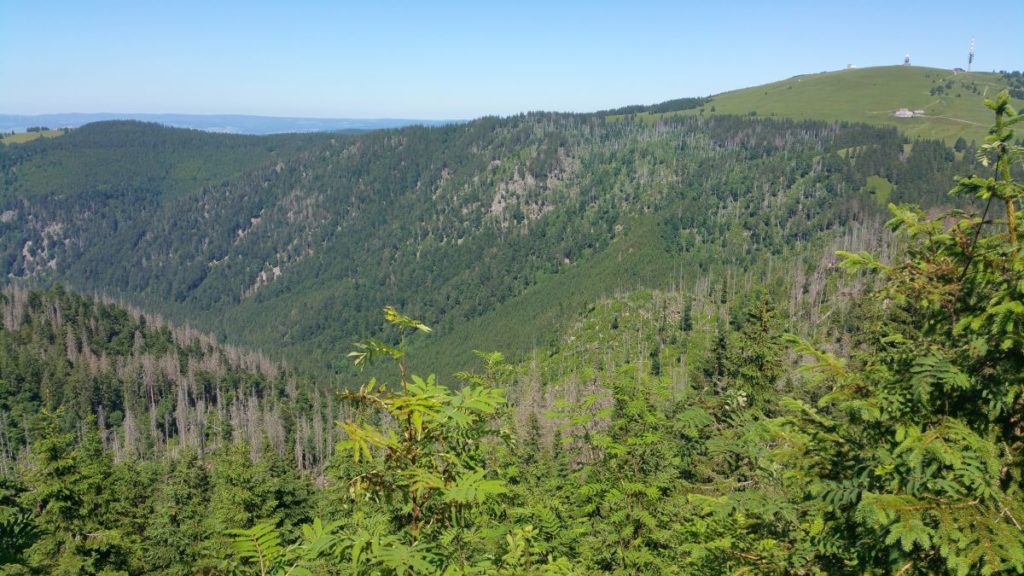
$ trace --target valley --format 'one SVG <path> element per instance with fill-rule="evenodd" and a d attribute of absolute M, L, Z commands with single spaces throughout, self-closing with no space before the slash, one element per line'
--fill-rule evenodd
<path fill-rule="evenodd" d="M 779 273 L 799 250 L 810 267 L 848 222 L 883 219 L 886 205 L 858 192 L 870 177 L 894 179 L 891 173 L 914 171 L 887 201 L 920 203 L 962 168 L 945 163 L 941 150 L 920 148 L 903 162 L 897 149 L 911 142 L 893 132 L 780 119 L 670 117 L 653 124 L 643 114 L 629 122 L 597 115 L 534 114 L 504 119 L 486 118 L 464 125 L 387 131 L 364 135 L 237 137 L 178 131 L 139 123 L 95 123 L 51 144 L 10 149 L 3 189 L 5 276 L 25 279 L 54 278 L 83 291 L 116 297 L 216 333 L 230 342 L 276 351 L 279 359 L 303 360 L 311 370 L 345 371 L 343 355 L 351 339 L 378 331 L 375 313 L 390 302 L 437 326 L 439 357 L 459 358 L 444 367 L 458 370 L 471 360 L 461 343 L 470 341 L 522 355 L 557 331 L 557 317 L 621 290 L 693 285 L 702 276 L 762 263 L 772 253 Z M 514 299 L 532 310 L 507 314 L 493 310 Z M 856 161 L 846 150 L 864 146 L 865 158 Z M 469 335 L 474 322 L 498 328 Z M 732 94 L 712 98 L 727 111 Z M 804 109 L 809 96 L 798 95 L 791 107 Z"/>
<path fill-rule="evenodd" d="M 0 341 L 0 565 L 16 574 L 428 574 L 1017 573 L 1024 572 L 1021 411 L 1024 407 L 1019 226 L 1021 140 L 1008 132 L 1021 102 L 1004 93 L 1013 76 L 911 67 L 879 67 L 814 74 L 718 95 L 589 113 L 540 112 L 358 133 L 227 135 L 133 121 L 98 121 L 53 137 L 0 142 L 0 271 L 4 279 Z M 900 108 L 926 111 L 910 119 L 892 116 Z"/>

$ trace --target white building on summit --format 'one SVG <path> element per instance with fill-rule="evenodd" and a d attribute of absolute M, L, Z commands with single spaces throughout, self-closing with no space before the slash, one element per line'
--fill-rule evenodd
<path fill-rule="evenodd" d="M 901 108 L 896 111 L 893 114 L 894 117 L 903 118 L 911 118 L 925 115 L 925 110 L 914 110 L 912 111 L 907 108 Z"/>

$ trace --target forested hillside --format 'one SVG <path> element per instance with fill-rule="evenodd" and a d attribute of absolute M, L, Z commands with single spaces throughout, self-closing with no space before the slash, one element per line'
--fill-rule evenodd
<path fill-rule="evenodd" d="M 268 518 L 290 527 L 309 517 L 313 483 L 321 476 L 339 435 L 334 422 L 343 412 L 334 393 L 300 380 L 289 370 L 268 360 L 264 356 L 217 345 L 209 335 L 164 323 L 160 318 L 72 294 L 58 286 L 47 292 L 9 290 L 2 293 L 3 322 L 0 332 L 0 568 L 5 573 L 96 574 L 131 573 L 189 574 L 215 566 L 217 558 L 228 554 L 226 530 Z"/>
<path fill-rule="evenodd" d="M 99 302 L 66 291 L 59 285 L 47 293 L 13 289 L 3 293 L 2 372 L 0 396 L 0 439 L 4 443 L 1 464 L 9 472 L 19 451 L 33 444 L 32 421 L 40 412 L 61 413 L 60 424 L 70 429 L 91 425 L 116 460 L 154 459 L 187 451 L 215 452 L 225 444 L 245 442 L 256 454 L 267 448 L 283 457 L 293 455 L 300 469 L 318 471 L 334 446 L 329 428 L 337 416 L 326 389 L 301 380 L 290 370 L 267 359 L 264 355 L 218 345 L 212 337 L 189 328 L 171 327 L 160 318 L 108 302 Z"/>
<path fill-rule="evenodd" d="M 796 285 L 816 275 L 824 248 L 845 237 L 840 248 L 859 249 L 877 236 L 886 201 L 944 202 L 941 193 L 954 173 L 968 170 L 973 149 L 955 153 L 936 142 L 909 142 L 892 129 L 830 123 L 724 117 L 609 121 L 602 115 L 531 114 L 504 119 L 486 118 L 464 125 L 379 132 L 355 137 L 301 136 L 237 139 L 135 123 L 105 123 L 88 126 L 61 138 L 0 148 L 5 177 L 0 199 L 4 275 L 38 282 L 59 279 L 78 290 L 113 295 L 314 369 L 345 369 L 338 361 L 353 338 L 378 332 L 377 312 L 390 303 L 434 324 L 440 337 L 425 356 L 442 358 L 447 371 L 468 366 L 467 339 L 513 354 L 526 353 L 557 332 L 564 316 L 578 314 L 596 299 L 639 286 L 666 289 L 707 283 L 731 296 L 730 282 L 775 282 L 778 292 L 820 292 L 821 286 Z"/>
<path fill-rule="evenodd" d="M 960 177 L 953 192 L 988 202 L 983 214 L 952 209 L 930 218 L 913 206 L 890 204 L 890 225 L 907 243 L 885 263 L 869 252 L 839 252 L 843 267 L 866 292 L 814 319 L 816 344 L 785 332 L 803 324 L 763 289 L 636 291 L 596 303 L 542 356 L 510 364 L 498 353 L 478 353 L 482 368 L 441 379 L 411 371 L 407 343 L 430 334 L 430 327 L 387 306 L 385 340 L 366 338 L 348 355 L 357 367 L 391 362 L 387 377 L 346 391 L 296 387 L 286 372 L 261 358 L 218 347 L 208 337 L 56 288 L 47 293 L 14 291 L 4 294 L 2 448 L 0 558 L 7 572 L 69 574 L 726 574 L 987 574 L 1024 572 L 1024 456 L 1024 351 L 1020 205 L 1023 190 L 1012 173 L 1024 150 L 1012 144 L 1003 120 L 1016 118 L 1005 97 L 989 103 L 997 114 L 996 128 L 980 152 L 992 176 Z M 332 454 L 322 441 L 323 405 L 339 440 Z M 134 423 L 136 411 L 151 422 L 147 432 Z"/>
<path fill-rule="evenodd" d="M 1024 574 L 1024 275 L 1021 171 L 1024 152 L 1011 128 L 1020 121 L 1006 92 L 984 103 L 996 122 L 984 142 L 908 140 L 896 127 L 699 112 L 703 98 L 589 114 L 540 113 L 353 135 L 225 136 L 131 122 L 96 123 L 53 138 L 0 146 L 0 264 L 7 285 L 0 301 L 0 571 L 16 574 L 1008 574 Z"/>

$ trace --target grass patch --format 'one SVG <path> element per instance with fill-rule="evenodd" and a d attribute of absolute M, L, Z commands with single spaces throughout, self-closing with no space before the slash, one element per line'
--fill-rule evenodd
<path fill-rule="evenodd" d="M 879 176 L 875 175 L 868 177 L 862 191 L 873 195 L 880 206 L 886 206 L 893 190 L 896 187 L 886 179 Z"/>
<path fill-rule="evenodd" d="M 40 138 L 53 138 L 65 134 L 65 130 L 48 130 L 44 131 L 39 131 L 0 135 L 0 143 L 5 144 L 20 144 Z"/>
<path fill-rule="evenodd" d="M 895 126 L 911 138 L 939 139 L 952 144 L 960 137 L 981 143 L 991 122 L 991 113 L 979 104 L 985 98 L 990 98 L 1006 86 L 999 74 L 978 72 L 955 74 L 949 70 L 921 67 L 889 66 L 845 70 L 798 76 L 775 83 L 723 93 L 715 96 L 701 108 L 658 115 L 646 115 L 653 119 L 669 115 L 719 114 L 748 115 L 755 113 L 759 117 L 778 117 L 843 121 Z M 924 115 L 910 118 L 897 118 L 892 114 L 901 108 L 924 111 Z M 1019 108 L 1024 102 L 1015 101 L 1014 105 Z"/>

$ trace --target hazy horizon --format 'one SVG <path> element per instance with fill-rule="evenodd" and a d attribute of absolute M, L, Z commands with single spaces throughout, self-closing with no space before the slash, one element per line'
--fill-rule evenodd
<path fill-rule="evenodd" d="M 876 1 L 841 7 L 800 1 L 771 6 L 754 2 L 693 6 L 664 2 L 643 2 L 622 6 L 606 3 L 523 3 L 511 8 L 456 2 L 434 5 L 312 3 L 295 8 L 264 2 L 205 4 L 191 1 L 158 7 L 120 1 L 54 5 L 0 1 L 0 74 L 15 88 L 0 93 L 0 112 L 15 115 L 112 113 L 126 114 L 249 115 L 262 117 L 460 120 L 533 111 L 587 112 L 634 104 L 650 104 L 681 97 L 704 96 L 825 70 L 898 64 L 908 52 L 914 65 L 942 68 L 966 67 L 969 41 L 976 37 L 975 71 L 1012 70 L 1021 64 L 1012 60 L 1024 51 L 1024 39 L 991 28 L 991 14 L 946 1 L 929 3 L 928 10 Z M 1024 5 L 1002 9 L 1002 21 L 1024 21 Z"/>

